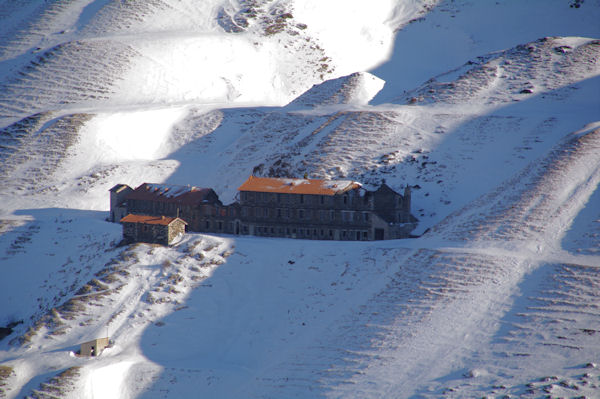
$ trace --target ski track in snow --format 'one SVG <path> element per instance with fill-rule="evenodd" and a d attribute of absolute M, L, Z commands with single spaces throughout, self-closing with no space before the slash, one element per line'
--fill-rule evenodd
<path fill-rule="evenodd" d="M 147 1 L 77 0 L 65 1 L 0 0 L 0 295 L 0 326 L 22 319 L 11 335 L 0 341 L 0 397 L 98 397 L 359 397 L 595 397 L 600 395 L 600 291 L 600 121 L 600 31 L 589 22 L 600 16 L 599 1 L 513 4 L 410 0 L 363 9 L 360 2 L 240 1 Z M 119 248 L 120 226 L 104 222 L 108 189 L 116 183 L 160 182 L 212 186 L 227 203 L 251 171 L 267 176 L 350 178 L 375 188 L 383 179 L 395 189 L 413 184 L 413 211 L 420 220 L 419 239 L 354 244 L 189 234 L 173 247 L 140 244 Z M 492 28 L 472 22 L 492 13 L 509 26 L 541 6 L 539 20 L 494 38 Z M 80 342 L 108 334 L 115 343 L 97 358 L 75 357 Z M 385 61 L 397 28 L 396 52 L 372 74 L 363 71 Z M 425 55 L 415 36 L 425 43 L 440 42 Z M 380 97 L 388 99 L 386 104 L 369 104 Z M 460 41 L 447 48 L 445 37 Z M 423 70 L 408 70 L 420 60 Z"/>

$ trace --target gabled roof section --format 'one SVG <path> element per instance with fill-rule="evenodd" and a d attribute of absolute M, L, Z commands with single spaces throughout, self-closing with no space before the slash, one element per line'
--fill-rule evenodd
<path fill-rule="evenodd" d="M 129 214 L 120 220 L 121 223 L 138 223 L 143 224 L 162 225 L 167 226 L 177 220 L 185 224 L 187 224 L 185 221 L 179 218 L 175 217 L 156 216 L 140 215 Z"/>
<path fill-rule="evenodd" d="M 377 193 L 391 193 L 395 195 L 402 196 L 397 192 L 395 191 L 385 183 L 382 183 L 380 187 L 376 190 L 374 191 Z"/>
<path fill-rule="evenodd" d="M 109 191 L 112 192 L 119 192 L 123 190 L 123 189 L 130 188 L 128 185 L 124 184 L 116 184 L 116 185 L 112 187 Z"/>
<path fill-rule="evenodd" d="M 207 188 L 202 188 L 190 186 L 182 186 L 158 184 L 144 183 L 126 196 L 126 199 L 143 200 L 149 201 L 166 202 L 174 203 L 178 204 L 195 206 L 208 203 L 221 203 L 213 189 Z"/>
<path fill-rule="evenodd" d="M 331 196 L 345 193 L 345 192 L 362 187 L 360 183 L 348 180 L 330 180 L 308 179 L 272 178 L 250 176 L 247 181 L 238 188 L 238 191 L 263 192 L 289 194 L 302 194 L 325 195 Z"/>

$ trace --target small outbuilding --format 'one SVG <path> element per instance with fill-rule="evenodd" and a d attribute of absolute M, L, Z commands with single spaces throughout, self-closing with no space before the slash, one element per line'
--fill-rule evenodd
<path fill-rule="evenodd" d="M 185 233 L 187 223 L 183 220 L 177 217 L 138 215 L 130 214 L 121 219 L 123 230 L 123 237 L 126 242 L 136 242 L 155 243 L 165 245 L 170 245 L 181 235 Z"/>
<path fill-rule="evenodd" d="M 109 344 L 109 340 L 108 336 L 103 338 L 98 338 L 91 341 L 87 342 L 81 344 L 80 352 L 80 356 L 98 356 Z"/>

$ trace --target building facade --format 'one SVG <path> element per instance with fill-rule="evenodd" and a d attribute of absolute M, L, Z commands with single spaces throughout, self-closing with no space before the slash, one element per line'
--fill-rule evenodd
<path fill-rule="evenodd" d="M 405 190 L 405 196 L 400 195 L 384 184 L 376 191 L 365 190 L 360 183 L 352 181 L 334 181 L 311 179 L 296 179 L 266 178 L 251 176 L 238 190 L 240 194 L 241 234 L 280 237 L 327 240 L 366 240 L 406 238 L 416 226 L 416 219 L 410 214 L 410 189 Z"/>
<path fill-rule="evenodd" d="M 410 232 L 416 227 L 417 219 L 410 213 L 411 201 L 410 187 L 406 188 L 402 196 L 384 183 L 375 191 L 365 190 L 361 184 L 353 181 L 251 177 L 238 188 L 238 201 L 224 206 L 212 189 L 200 189 L 192 187 L 159 185 L 144 183 L 124 196 L 123 205 L 127 213 L 143 215 L 178 217 L 185 221 L 190 231 L 247 235 L 327 240 L 380 240 L 410 237 Z M 111 190 L 111 214 L 121 211 L 112 209 L 112 194 Z"/>
<path fill-rule="evenodd" d="M 178 217 L 154 216 L 129 214 L 120 220 L 123 228 L 123 239 L 127 242 L 136 242 L 155 243 L 165 245 L 170 245 L 179 237 L 186 233 L 186 222 Z"/>
<path fill-rule="evenodd" d="M 109 340 L 108 336 L 103 338 L 98 338 L 88 342 L 82 343 L 80 346 L 80 356 L 99 356 L 104 349 L 109 346 Z"/>
<path fill-rule="evenodd" d="M 127 208 L 125 202 L 125 198 L 134 190 L 127 185 L 123 184 L 117 184 L 109 190 L 110 194 L 110 211 L 109 220 L 112 222 L 117 222 L 127 215 Z"/>

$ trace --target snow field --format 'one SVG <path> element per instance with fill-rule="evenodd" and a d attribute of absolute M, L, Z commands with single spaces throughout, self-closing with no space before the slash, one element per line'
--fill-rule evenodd
<path fill-rule="evenodd" d="M 0 365 L 14 367 L 0 396 L 123 397 L 453 397 L 598 396 L 598 277 L 599 89 L 598 0 L 588 0 L 580 9 L 570 9 L 567 2 L 423 1 L 383 2 L 365 9 L 359 1 L 210 2 L 201 6 L 189 0 L 51 2 L 42 6 L 24 0 L 0 3 L 0 37 L 0 186 L 0 302 L 9 304 L 0 315 L 0 326 L 23 319 L 13 334 L 0 342 Z M 407 183 L 413 185 L 413 207 L 421 223 L 418 233 L 434 227 L 420 239 L 371 243 L 335 243 L 189 235 L 175 247 L 138 246 L 118 247 L 120 227 L 102 221 L 108 202 L 107 189 L 121 181 L 135 186 L 145 181 L 213 186 L 225 203 L 233 200 L 237 188 L 253 169 L 260 174 L 354 179 L 376 188 L 383 179 L 398 191 Z M 94 360 L 72 355 L 82 341 L 105 335 L 107 327 L 116 344 Z"/>
<path fill-rule="evenodd" d="M 119 250 L 119 256 L 103 265 L 102 261 L 111 257 L 102 256 L 87 260 L 94 277 L 86 286 L 86 290 L 80 290 L 68 300 L 43 317 L 38 314 L 31 317 L 36 321 L 35 327 L 20 338 L 28 349 L 11 363 L 18 378 L 10 381 L 10 387 L 24 394 L 31 390 L 44 390 L 43 379 L 23 380 L 22 376 L 42 374 L 42 370 L 55 369 L 64 370 L 77 366 L 80 376 L 76 384 L 69 384 L 59 377 L 53 384 L 62 388 L 65 397 L 109 397 L 123 385 L 125 393 L 130 389 L 127 370 L 132 367 L 149 363 L 137 345 L 141 332 L 151 323 L 158 320 L 167 313 L 185 308 L 181 303 L 193 288 L 201 284 L 230 253 L 226 240 L 195 235 L 186 237 L 176 248 L 164 248 L 143 244 Z M 106 336 L 107 332 L 115 342 L 114 346 L 106 349 L 100 357 L 89 359 L 69 356 L 69 350 L 75 351 L 80 343 L 101 336 Z M 19 311 L 21 317 L 32 308 L 25 303 Z M 103 378 L 111 376 L 111 384 L 102 383 Z M 36 361 L 33 369 L 30 361 L 33 357 Z M 157 366 L 150 363 L 148 367 L 154 368 L 156 373 Z M 56 271 L 65 273 L 61 267 Z"/>

